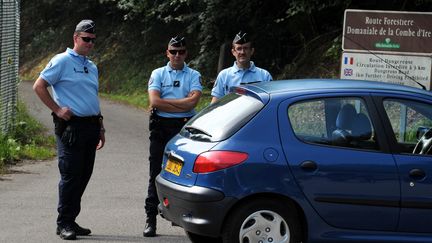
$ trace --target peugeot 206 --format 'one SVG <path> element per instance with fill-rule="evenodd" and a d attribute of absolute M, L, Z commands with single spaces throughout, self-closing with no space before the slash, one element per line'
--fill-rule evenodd
<path fill-rule="evenodd" d="M 238 87 L 217 102 L 205 108 L 186 124 L 181 131 L 166 145 L 162 171 L 156 181 L 160 203 L 159 208 L 162 216 L 174 224 L 183 227 L 191 242 L 222 242 L 226 243 L 265 242 L 410 242 L 432 242 L 432 129 L 432 96 L 430 92 L 412 87 L 369 81 L 337 80 L 285 80 L 252 84 Z"/>

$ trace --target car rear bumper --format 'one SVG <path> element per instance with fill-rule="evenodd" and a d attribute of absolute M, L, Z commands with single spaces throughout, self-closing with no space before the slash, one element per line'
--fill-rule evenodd
<path fill-rule="evenodd" d="M 221 229 L 225 215 L 237 199 L 225 197 L 225 196 L 222 192 L 208 188 L 196 186 L 189 187 L 176 184 L 166 180 L 159 175 L 156 179 L 156 185 L 160 202 L 159 207 L 158 207 L 162 217 L 185 229 L 187 231 L 197 234 L 216 237 L 220 235 Z M 169 204 L 164 206 L 164 200 L 168 200 Z"/>

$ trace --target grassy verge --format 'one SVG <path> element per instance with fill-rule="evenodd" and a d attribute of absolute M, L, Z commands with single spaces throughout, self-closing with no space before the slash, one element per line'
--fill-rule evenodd
<path fill-rule="evenodd" d="M 102 92 L 101 97 L 105 98 L 122 103 L 134 106 L 140 108 L 144 109 L 148 109 L 149 104 L 148 99 L 148 95 L 147 91 L 142 91 L 140 92 L 136 92 L 132 94 L 109 94 L 103 93 Z M 206 88 L 203 89 L 203 94 L 196 108 L 197 111 L 199 111 L 210 104 L 211 98 L 210 90 Z"/>
<path fill-rule="evenodd" d="M 37 121 L 29 115 L 24 104 L 18 101 L 17 110 L 17 115 L 11 130 L 8 134 L 0 134 L 0 173 L 4 173 L 6 171 L 5 167 L 9 164 L 15 164 L 20 161 L 25 159 L 36 160 L 42 160 L 54 157 L 55 155 L 55 140 L 53 136 L 46 136 L 46 128 L 44 127 Z"/>

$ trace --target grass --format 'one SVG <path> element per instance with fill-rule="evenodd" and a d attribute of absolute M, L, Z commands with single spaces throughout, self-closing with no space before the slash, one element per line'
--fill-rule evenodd
<path fill-rule="evenodd" d="M 29 115 L 25 106 L 22 102 L 18 102 L 17 109 L 17 114 L 9 133 L 0 135 L 0 173 L 6 172 L 5 166 L 13 164 L 26 159 L 35 160 L 43 160 L 51 158 L 55 156 L 55 137 L 47 135 L 46 130 L 41 124 Z"/>
<path fill-rule="evenodd" d="M 125 104 L 131 105 L 135 107 L 141 108 L 147 110 L 149 106 L 148 98 L 148 94 L 147 91 L 143 91 L 139 92 L 136 92 L 132 94 L 115 94 L 111 93 L 109 94 L 105 93 L 101 93 L 100 96 L 104 98 L 105 98 Z M 201 110 L 210 104 L 211 98 L 210 90 L 206 88 L 203 89 L 203 94 L 196 108 L 196 112 Z"/>

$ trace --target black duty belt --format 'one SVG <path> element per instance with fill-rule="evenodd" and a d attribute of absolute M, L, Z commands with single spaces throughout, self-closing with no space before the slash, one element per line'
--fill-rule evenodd
<path fill-rule="evenodd" d="M 77 122 L 94 123 L 100 123 L 102 119 L 102 116 L 85 116 L 87 117 L 72 116 L 70 119 L 71 122 Z"/>
<path fill-rule="evenodd" d="M 157 119 L 159 119 L 164 121 L 168 121 L 183 122 L 187 122 L 190 118 L 191 117 L 175 118 L 169 118 L 158 116 L 157 115 Z"/>
<path fill-rule="evenodd" d="M 183 126 L 190 118 L 191 117 L 177 118 L 169 118 L 158 116 L 152 118 L 154 122 L 160 126 L 165 127 L 173 127 L 178 128 Z"/>

